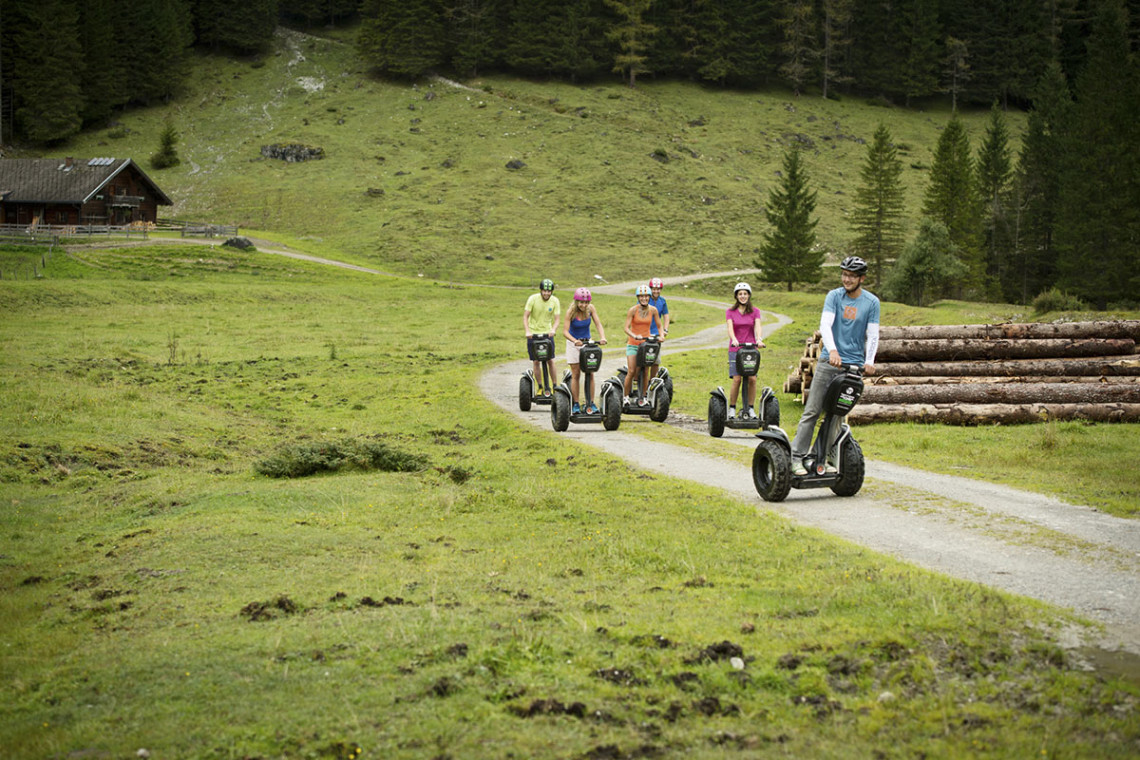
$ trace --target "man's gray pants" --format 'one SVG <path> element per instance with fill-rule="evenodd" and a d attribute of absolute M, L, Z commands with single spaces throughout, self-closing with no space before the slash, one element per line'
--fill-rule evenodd
<path fill-rule="evenodd" d="M 809 391 L 808 399 L 802 416 L 799 422 L 792 444 L 792 455 L 795 460 L 802 459 L 809 451 L 815 426 L 820 416 L 828 387 L 834 378 L 844 373 L 843 368 L 837 368 L 820 360 L 817 364 Z M 828 443 L 828 453 L 838 437 L 839 426 L 836 426 Z"/>

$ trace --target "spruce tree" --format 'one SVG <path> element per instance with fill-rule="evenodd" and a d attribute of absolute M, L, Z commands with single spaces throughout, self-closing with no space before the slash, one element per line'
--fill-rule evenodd
<path fill-rule="evenodd" d="M 1009 144 L 1009 135 L 1001 109 L 996 102 L 992 105 L 990 117 L 982 143 L 979 149 L 976 164 L 979 199 L 983 206 L 984 244 L 984 262 L 988 295 L 996 299 L 1002 297 L 1002 287 L 1009 278 L 1010 258 L 1010 239 L 1006 205 L 1012 172 L 1011 150 Z"/>
<path fill-rule="evenodd" d="M 1033 109 L 1028 116 L 1027 128 L 1019 155 L 1016 178 L 1021 208 L 1024 209 L 1017 239 L 1017 266 L 1019 277 L 1007 295 L 1025 304 L 1043 290 L 1053 285 L 1057 276 L 1054 236 L 1059 189 L 1059 166 L 1062 148 L 1062 138 L 1072 105 L 1072 98 L 1060 64 L 1055 62 L 1048 66 L 1036 90 Z"/>
<path fill-rule="evenodd" d="M 938 62 L 940 55 L 939 41 L 941 33 L 938 18 L 936 0 L 911 0 L 909 5 L 904 6 L 902 17 L 905 31 L 904 40 L 905 47 L 903 68 L 900 82 L 907 107 L 911 104 L 912 99 L 930 96 L 938 91 Z"/>
<path fill-rule="evenodd" d="M 916 306 L 923 306 L 951 291 L 954 285 L 965 274 L 965 268 L 959 259 L 948 230 L 945 225 L 928 217 L 920 219 L 917 235 L 904 249 L 886 281 L 885 293 L 892 299 Z"/>
<path fill-rule="evenodd" d="M 780 50 L 783 61 L 779 68 L 782 78 L 790 84 L 795 95 L 799 95 L 803 86 L 808 80 L 820 55 L 817 39 L 817 26 L 812 2 L 808 0 L 784 0 L 783 11 L 777 23 L 783 32 L 783 39 Z"/>
<path fill-rule="evenodd" d="M 868 147 L 866 159 L 861 169 L 861 182 L 856 191 L 855 205 L 851 218 L 855 234 L 854 251 L 869 262 L 869 284 L 874 286 L 882 281 L 886 262 L 897 256 L 903 244 L 902 220 L 904 212 L 904 190 L 901 180 L 903 168 L 887 127 L 881 124 L 875 132 L 872 142 Z"/>
<path fill-rule="evenodd" d="M 612 26 L 605 35 L 617 46 L 617 52 L 614 54 L 612 72 L 621 74 L 630 88 L 635 87 L 637 75 L 651 73 L 647 52 L 650 48 L 652 39 L 658 29 L 646 20 L 646 16 L 654 0 L 605 0 L 606 4 L 618 17 L 618 22 Z"/>
<path fill-rule="evenodd" d="M 78 13 L 73 3 L 62 0 L 41 0 L 37 2 L 22 3 L 6 13 L 4 23 L 13 25 L 12 52 L 10 56 L 11 90 L 16 105 L 14 118 L 25 137 L 37 142 L 50 142 L 68 137 L 80 131 L 84 101 L 80 86 L 85 68 L 78 33 Z"/>
<path fill-rule="evenodd" d="M 784 157 L 781 182 L 771 189 L 765 207 L 765 214 L 770 227 L 765 233 L 756 266 L 762 269 L 761 278 L 769 283 L 786 283 L 789 293 L 795 283 L 815 283 L 820 280 L 824 254 L 816 248 L 815 230 L 819 219 L 812 217 L 816 206 L 817 192 L 809 188 L 809 180 L 798 148 L 792 148 Z"/>
<path fill-rule="evenodd" d="M 823 17 L 821 26 L 822 36 L 822 95 L 825 99 L 829 97 L 829 89 L 832 84 L 844 84 L 850 81 L 850 76 L 844 73 L 844 65 L 851 42 L 849 35 L 855 0 L 823 0 L 822 5 Z"/>
<path fill-rule="evenodd" d="M 361 4 L 362 21 L 357 40 L 357 46 L 366 62 L 383 73 L 416 78 L 443 64 L 447 58 L 445 21 L 439 0 L 364 0 Z"/>
<path fill-rule="evenodd" d="M 982 283 L 983 269 L 978 242 L 980 227 L 980 207 L 978 202 L 968 135 L 956 113 L 950 120 L 940 136 L 936 147 L 922 213 L 945 225 L 959 257 L 965 266 L 966 275 L 955 295 L 977 295 Z"/>
<path fill-rule="evenodd" d="M 1087 62 L 1075 85 L 1075 103 L 1063 145 L 1056 236 L 1062 287 L 1103 308 L 1112 302 L 1135 302 L 1140 291 L 1140 122 L 1140 72 L 1130 46 L 1127 16 L 1120 0 L 1106 0 L 1100 5 L 1089 42 Z"/>

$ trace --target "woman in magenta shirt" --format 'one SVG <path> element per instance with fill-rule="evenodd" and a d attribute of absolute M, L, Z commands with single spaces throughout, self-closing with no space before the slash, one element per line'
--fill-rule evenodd
<path fill-rule="evenodd" d="M 732 382 L 729 399 L 728 418 L 734 417 L 736 403 L 742 379 L 736 368 L 736 353 L 741 343 L 754 343 L 763 349 L 761 312 L 750 303 L 752 290 L 749 284 L 741 282 L 734 287 L 734 304 L 726 310 L 726 322 L 730 341 L 729 350 L 729 375 Z M 756 414 L 754 407 L 756 390 L 756 376 L 749 377 L 745 390 L 745 403 L 740 414 L 742 419 L 754 418 Z"/>

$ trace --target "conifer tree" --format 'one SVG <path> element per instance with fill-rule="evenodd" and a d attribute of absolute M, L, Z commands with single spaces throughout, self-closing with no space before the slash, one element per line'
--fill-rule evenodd
<path fill-rule="evenodd" d="M 1010 257 L 1010 239 L 1006 206 L 1012 171 L 1011 150 L 1009 144 L 1009 134 L 1001 110 L 996 101 L 993 105 L 983 141 L 979 149 L 976 164 L 979 200 L 983 204 L 984 246 L 984 261 L 988 294 L 995 299 L 1001 297 L 1002 285 L 1009 279 Z"/>
<path fill-rule="evenodd" d="M 38 2 L 22 3 L 6 13 L 5 24 L 13 24 L 11 90 L 16 103 L 15 118 L 24 135 L 33 141 L 44 142 L 59 140 L 73 135 L 80 129 L 84 99 L 80 87 L 85 68 L 78 33 L 78 13 L 73 4 L 64 0 L 42 0 Z"/>
<path fill-rule="evenodd" d="M 982 283 L 983 268 L 977 241 L 980 227 L 980 214 L 968 135 L 960 119 L 954 114 L 938 139 L 930 174 L 930 182 L 925 195 L 923 214 L 945 225 L 958 255 L 965 266 L 966 276 L 956 292 L 960 296 L 966 291 L 975 291 L 970 295 L 976 295 Z"/>
<path fill-rule="evenodd" d="M 970 78 L 970 70 L 968 46 L 966 41 L 953 37 L 948 37 L 945 44 L 944 73 L 944 81 L 943 92 L 951 94 L 952 102 L 952 110 L 957 111 L 958 101 L 966 89 L 966 84 Z"/>
<path fill-rule="evenodd" d="M 1062 136 L 1072 105 L 1072 98 L 1060 64 L 1055 62 L 1048 66 L 1036 90 L 1033 109 L 1028 116 L 1027 128 L 1019 155 L 1016 177 L 1020 203 L 1019 207 L 1024 209 L 1017 239 L 1017 269 L 1020 276 L 1012 283 L 1013 287 L 1006 295 L 1024 304 L 1056 281 L 1056 258 L 1054 234 L 1059 188 L 1059 159 L 1062 149 Z"/>
<path fill-rule="evenodd" d="M 814 283 L 820 280 L 824 254 L 816 248 L 815 230 L 819 219 L 813 217 L 818 193 L 809 188 L 809 180 L 798 148 L 793 148 L 784 155 L 782 177 L 780 183 L 772 188 L 765 205 L 765 214 L 770 227 L 764 234 L 757 266 L 762 269 L 761 279 L 771 283 L 786 283 L 789 293 L 795 283 Z"/>
<path fill-rule="evenodd" d="M 910 6 L 905 6 L 902 13 L 902 22 L 906 33 L 903 37 L 905 46 L 904 61 L 901 82 L 906 105 L 910 106 L 912 98 L 925 97 L 938 92 L 938 62 L 940 55 L 939 41 L 941 33 L 938 18 L 936 0 L 911 0 Z"/>
<path fill-rule="evenodd" d="M 384 73 L 410 77 L 417 77 L 444 63 L 446 59 L 446 25 L 438 0 L 364 0 L 361 5 L 362 24 L 356 42 L 362 56 L 368 63 Z"/>
<path fill-rule="evenodd" d="M 826 99 L 829 95 L 830 84 L 841 84 L 850 81 L 850 77 L 842 72 L 847 50 L 851 43 L 849 36 L 854 4 L 854 0 L 823 0 L 822 5 L 823 17 L 821 26 L 822 36 L 822 96 Z"/>
<path fill-rule="evenodd" d="M 607 6 L 615 12 L 620 20 L 607 31 L 607 37 L 616 44 L 618 49 L 614 55 L 612 72 L 622 74 L 629 87 L 635 87 L 637 75 L 650 73 L 647 52 L 658 29 L 646 20 L 646 15 L 654 0 L 605 0 Z"/>
<path fill-rule="evenodd" d="M 1062 287 L 1103 308 L 1113 302 L 1135 302 L 1140 291 L 1140 149 L 1140 121 L 1140 72 L 1130 46 L 1127 15 L 1120 0 L 1103 0 L 1094 21 L 1087 62 L 1075 85 L 1075 102 L 1063 144 L 1056 236 Z"/>
<path fill-rule="evenodd" d="M 887 278 L 885 292 L 892 299 L 916 306 L 923 306 L 949 292 L 965 273 L 965 268 L 959 259 L 948 230 L 945 225 L 928 217 L 920 219 L 917 235 L 906 247 Z"/>
<path fill-rule="evenodd" d="M 780 74 L 792 87 L 795 95 L 799 95 L 803 86 L 807 81 L 819 56 L 815 15 L 812 2 L 808 0 L 784 0 L 783 12 L 777 22 L 783 33 L 783 41 L 780 47 L 783 61 L 779 68 Z"/>
<path fill-rule="evenodd" d="M 875 286 L 883 280 L 885 263 L 897 256 L 903 245 L 902 219 L 904 211 L 902 176 L 903 165 L 899 159 L 888 128 L 881 124 L 876 131 L 861 170 L 861 183 L 856 192 L 852 223 L 855 234 L 854 251 L 869 262 L 869 284 Z"/>

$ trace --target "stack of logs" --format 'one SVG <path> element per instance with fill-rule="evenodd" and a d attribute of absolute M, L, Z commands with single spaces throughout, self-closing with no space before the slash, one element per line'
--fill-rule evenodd
<path fill-rule="evenodd" d="M 1097 321 L 1093 322 L 941 326 L 882 327 L 874 374 L 864 378 L 866 385 L 860 404 L 850 414 L 852 421 L 871 422 L 916 421 L 970 425 L 977 424 L 1037 422 L 1050 419 L 1082 419 L 1100 421 L 1140 421 L 1140 321 Z M 822 342 L 818 332 L 808 342 L 798 371 L 787 378 L 783 390 L 806 399 Z"/>

